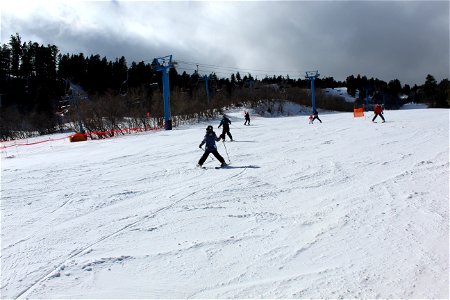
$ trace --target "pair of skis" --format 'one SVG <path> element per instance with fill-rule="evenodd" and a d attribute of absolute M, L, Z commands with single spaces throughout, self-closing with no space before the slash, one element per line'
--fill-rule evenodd
<path fill-rule="evenodd" d="M 215 169 L 223 169 L 228 167 L 229 165 L 230 164 L 226 164 L 223 166 L 217 166 L 213 168 Z M 202 166 L 196 165 L 200 168 L 205 169 L 210 169 L 204 166 Z"/>

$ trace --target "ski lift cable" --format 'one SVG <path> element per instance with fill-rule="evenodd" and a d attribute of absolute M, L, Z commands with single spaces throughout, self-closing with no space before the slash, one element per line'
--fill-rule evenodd
<path fill-rule="evenodd" d="M 207 64 L 195 62 L 187 61 L 182 59 L 174 61 L 174 64 L 179 64 L 178 68 L 185 70 L 189 70 L 188 69 L 187 67 L 182 67 L 179 65 L 185 65 L 205 68 L 206 70 L 210 70 L 217 73 L 228 74 L 224 71 L 226 71 L 245 73 L 257 72 L 261 75 L 274 74 L 303 74 L 305 71 L 293 70 L 274 70 L 256 69 L 241 67 L 222 66 L 213 64 Z M 141 61 L 144 62 L 154 60 L 152 59 L 148 59 Z M 193 71 L 196 69 L 189 69 Z M 223 71 L 221 72 L 217 70 Z"/>
<path fill-rule="evenodd" d="M 220 70 L 212 68 L 203 68 L 201 73 L 211 74 L 213 73 L 219 76 L 229 77 L 230 73 L 238 72 L 241 74 L 245 74 L 247 73 L 254 77 L 254 76 L 259 77 L 268 77 L 277 76 L 276 72 L 257 72 L 245 70 L 229 70 L 231 71 Z M 181 66 L 176 69 L 179 71 L 186 71 L 187 73 L 192 72 L 192 73 L 196 72 L 196 69 L 184 67 L 185 66 Z M 293 74 L 289 74 L 287 75 L 293 78 L 300 77 L 297 72 Z M 284 76 L 287 73 L 283 73 Z"/>
<path fill-rule="evenodd" d="M 211 74 L 213 73 L 219 76 L 228 77 L 229 77 L 230 73 L 231 72 L 216 70 L 218 69 L 213 69 L 207 68 L 209 69 L 202 69 L 202 71 L 201 73 Z M 197 71 L 197 70 L 193 68 L 183 67 L 178 67 L 177 69 L 180 71 L 184 71 L 187 73 L 193 73 Z M 251 72 L 251 74 L 252 76 L 269 77 L 273 75 L 273 74 L 270 75 L 266 72 Z M 239 72 L 243 74 L 248 73 L 250 74 L 250 72 L 248 72 L 242 71 L 244 72 Z"/>
<path fill-rule="evenodd" d="M 199 66 L 206 67 L 210 67 L 216 69 L 230 70 L 231 71 L 237 70 L 237 71 L 241 70 L 245 72 L 250 71 L 260 72 L 269 73 L 296 73 L 294 74 L 303 73 L 304 72 L 297 70 L 272 70 L 256 69 L 240 67 L 234 67 L 222 66 L 211 64 L 205 64 L 193 62 L 190 62 L 182 60 L 177 60 L 178 63 L 183 63 L 183 64 Z"/>
<path fill-rule="evenodd" d="M 293 73 L 295 74 L 304 73 L 304 71 L 294 70 L 272 70 L 260 69 L 256 69 L 241 67 L 222 66 L 218 65 L 210 64 L 206 64 L 195 62 L 191 62 L 184 60 L 177 60 L 172 63 L 176 64 L 180 64 L 210 68 L 214 70 L 219 69 L 227 71 L 238 71 L 243 73 L 250 72 L 259 72 L 271 74 L 276 74 Z M 145 59 L 147 60 L 142 60 L 141 62 L 151 61 L 154 59 Z M 186 69 L 188 68 L 184 68 L 182 69 Z"/>
<path fill-rule="evenodd" d="M 216 76 L 221 77 L 227 78 L 230 76 L 230 72 L 225 72 L 214 70 L 209 71 L 211 72 L 204 71 L 200 73 L 204 73 L 211 75 L 211 74 L 215 74 Z M 184 71 L 189 74 L 196 72 L 196 70 L 194 69 L 182 68 L 178 68 L 178 70 L 183 71 Z M 266 73 L 253 73 L 250 75 L 255 76 L 268 77 L 270 76 Z M 198 75 L 201 76 L 200 74 Z"/>
<path fill-rule="evenodd" d="M 223 66 L 212 64 L 207 64 L 189 61 L 181 59 L 173 62 L 177 65 L 177 69 L 180 70 L 194 72 L 201 66 L 203 73 L 212 73 L 221 74 L 225 76 L 229 76 L 230 72 L 238 72 L 242 74 L 246 73 L 257 76 L 266 77 L 275 76 L 278 74 L 287 74 L 293 77 L 301 77 L 297 74 L 303 74 L 305 71 L 293 70 L 273 70 L 257 69 L 238 67 Z M 152 59 L 148 59 L 141 62 L 152 61 Z"/>

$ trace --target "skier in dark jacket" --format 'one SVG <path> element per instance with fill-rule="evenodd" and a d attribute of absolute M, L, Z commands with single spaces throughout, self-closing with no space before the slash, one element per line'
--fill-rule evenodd
<path fill-rule="evenodd" d="M 223 126 L 223 130 L 221 136 L 220 134 L 220 138 L 222 138 L 225 142 L 225 134 L 227 134 L 232 142 L 233 140 L 232 136 L 230 132 L 230 127 L 231 121 L 225 116 L 227 115 L 223 115 L 223 117 L 221 121 L 219 126 L 218 127 L 219 129 L 222 125 Z"/>
<path fill-rule="evenodd" d="M 200 159 L 197 166 L 201 167 L 206 160 L 210 153 L 212 153 L 221 163 L 221 167 L 224 167 L 226 164 L 224 158 L 219 154 L 217 150 L 216 141 L 220 141 L 220 139 L 213 130 L 213 128 L 210 124 L 206 129 L 206 135 L 205 135 L 203 140 L 199 146 L 199 148 L 204 149 L 201 147 L 205 144 L 206 144 L 204 153 Z"/>
<path fill-rule="evenodd" d="M 245 115 L 245 121 L 244 125 L 247 125 L 247 122 L 249 126 L 250 124 L 250 117 L 248 112 L 246 110 Z"/>
<path fill-rule="evenodd" d="M 372 122 L 375 122 L 375 118 L 376 120 L 377 116 L 380 116 L 384 124 L 385 120 L 383 116 L 383 110 L 381 105 L 380 104 L 376 104 L 374 108 L 374 114 L 375 114 L 372 120 Z"/>
<path fill-rule="evenodd" d="M 311 119 L 310 120 L 311 125 L 316 119 L 320 121 L 321 124 L 322 122 L 318 116 L 318 112 L 315 108 L 312 115 L 313 118 Z"/>

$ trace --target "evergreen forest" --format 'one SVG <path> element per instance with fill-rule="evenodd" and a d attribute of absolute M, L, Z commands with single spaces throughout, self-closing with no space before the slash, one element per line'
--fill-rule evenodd
<path fill-rule="evenodd" d="M 154 69 L 150 61 L 128 63 L 124 55 L 112 61 L 98 54 L 62 54 L 56 45 L 41 45 L 35 42 L 23 42 L 19 34 L 10 36 L 9 44 L 0 44 L 0 139 L 9 140 L 69 130 L 74 131 L 86 130 L 88 132 L 105 131 L 124 128 L 153 128 L 163 126 L 164 119 L 162 74 Z M 190 74 L 178 72 L 176 64 L 169 72 L 171 112 L 173 125 L 178 126 L 183 123 L 218 117 L 224 107 L 241 106 L 255 107 L 262 101 L 289 101 L 307 106 L 311 106 L 310 83 L 308 79 L 294 79 L 278 74 L 255 79 L 250 73 L 231 72 L 228 78 L 222 78 L 213 73 L 201 76 L 196 69 Z M 344 82 L 337 81 L 332 77 L 318 77 L 315 81 L 316 104 L 318 108 L 339 111 L 353 111 L 353 105 L 336 96 L 328 95 L 321 90 L 327 88 L 346 87 L 349 94 L 373 101 L 382 102 L 387 109 L 397 109 L 406 102 L 427 103 L 429 107 L 448 108 L 450 103 L 450 86 L 447 78 L 438 83 L 432 74 L 424 74 L 424 83 L 419 86 L 402 85 L 398 79 L 393 79 L 388 82 L 358 74 L 348 76 Z"/>

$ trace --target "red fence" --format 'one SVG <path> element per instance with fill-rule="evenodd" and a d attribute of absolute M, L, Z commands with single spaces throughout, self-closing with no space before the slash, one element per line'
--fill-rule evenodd
<path fill-rule="evenodd" d="M 148 126 L 144 128 L 128 128 L 113 130 L 103 131 L 105 132 L 99 131 L 94 131 L 85 133 L 90 139 L 110 137 L 114 136 L 118 134 L 129 134 L 134 132 L 153 131 L 160 130 L 162 127 L 150 127 Z M 28 142 L 28 139 L 15 140 L 5 141 L 1 141 L 0 149 L 6 149 L 11 147 L 20 146 L 27 146 L 66 139 L 71 138 L 76 134 L 74 134 L 59 138 L 51 138 L 43 140 L 32 142 Z"/>

